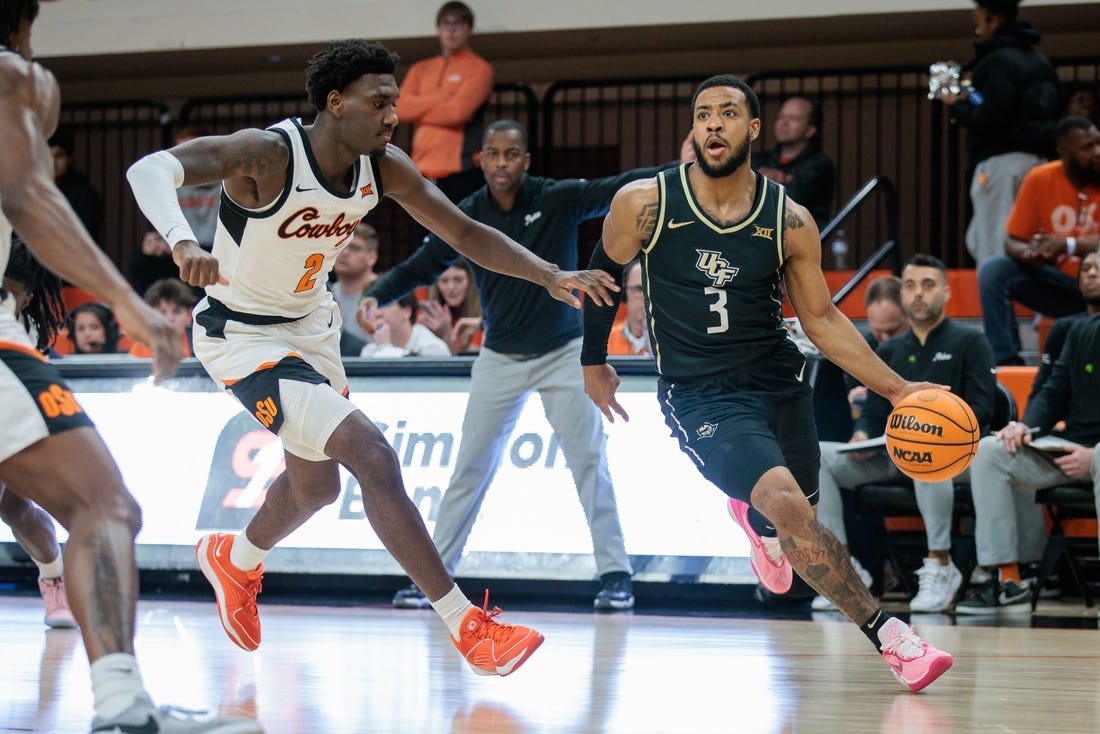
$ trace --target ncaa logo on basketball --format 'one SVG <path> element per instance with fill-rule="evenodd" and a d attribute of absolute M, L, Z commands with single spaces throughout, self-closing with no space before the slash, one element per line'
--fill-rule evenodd
<path fill-rule="evenodd" d="M 911 478 L 928 482 L 937 482 L 953 479 L 968 467 L 975 455 L 980 437 L 980 426 L 970 406 L 960 397 L 943 389 L 926 389 L 909 395 L 899 401 L 889 416 L 885 434 L 885 441 L 889 456 L 900 471 Z"/>
<path fill-rule="evenodd" d="M 895 459 L 916 464 L 930 464 L 933 460 L 931 451 L 927 451 L 919 452 L 902 449 L 895 446 L 893 449 L 893 455 Z"/>

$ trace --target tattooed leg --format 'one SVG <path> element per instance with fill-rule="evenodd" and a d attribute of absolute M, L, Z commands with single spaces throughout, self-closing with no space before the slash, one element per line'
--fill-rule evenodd
<path fill-rule="evenodd" d="M 133 653 L 133 635 L 137 585 L 134 540 L 141 523 L 140 509 L 123 484 L 121 475 L 106 446 L 92 428 L 85 427 L 54 434 L 0 463 L 0 479 L 21 495 L 37 503 L 70 532 L 64 551 L 64 580 L 69 603 L 81 631 L 90 662 L 110 653 Z"/>
<path fill-rule="evenodd" d="M 104 655 L 119 652 L 133 654 L 133 640 L 137 590 L 137 571 L 134 553 L 133 537 L 124 524 L 97 517 L 98 523 L 77 522 L 73 527 L 65 551 L 65 584 L 71 607 L 80 627 L 89 659 L 93 661 Z"/>
<path fill-rule="evenodd" d="M 815 519 L 800 528 L 794 528 L 789 534 L 777 524 L 780 535 L 780 544 L 793 568 L 811 587 L 834 603 L 837 608 L 856 624 L 861 624 L 870 617 L 878 606 L 851 563 L 849 554 L 832 533 Z"/>
<path fill-rule="evenodd" d="M 856 624 L 861 624 L 873 614 L 878 605 L 852 566 L 849 554 L 832 533 L 817 521 L 813 509 L 786 468 L 778 467 L 764 473 L 751 494 L 752 504 L 776 527 L 782 548 L 793 569 L 813 588 L 835 604 L 837 608 Z"/>

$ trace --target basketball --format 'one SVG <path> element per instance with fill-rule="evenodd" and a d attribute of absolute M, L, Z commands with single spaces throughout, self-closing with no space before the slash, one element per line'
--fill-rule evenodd
<path fill-rule="evenodd" d="M 953 479 L 968 467 L 974 458 L 980 438 L 978 422 L 970 406 L 961 398 L 946 390 L 929 389 L 910 394 L 895 406 L 888 419 L 885 438 L 888 454 L 902 473 L 916 480 L 935 482 Z"/>

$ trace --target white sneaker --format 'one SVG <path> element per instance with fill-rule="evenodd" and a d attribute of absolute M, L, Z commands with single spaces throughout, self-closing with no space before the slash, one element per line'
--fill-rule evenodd
<path fill-rule="evenodd" d="M 914 612 L 937 612 L 949 609 L 952 605 L 963 580 L 961 573 L 951 561 L 946 565 L 942 565 L 936 558 L 925 558 L 922 567 L 916 571 L 919 582 L 919 590 L 910 603 L 910 610 Z"/>
<path fill-rule="evenodd" d="M 870 589 L 873 583 L 873 579 L 871 575 L 860 563 L 854 556 L 850 557 L 851 564 L 866 587 Z M 836 610 L 835 605 L 828 599 L 822 595 L 817 595 L 811 602 L 811 609 L 815 611 L 832 611 Z"/>
<path fill-rule="evenodd" d="M 91 734 L 263 734 L 263 728 L 255 719 L 240 717 L 214 717 L 202 716 L 200 712 L 175 707 L 163 706 L 155 709 L 146 695 L 142 693 L 131 707 L 109 721 L 96 715 L 92 723 Z"/>

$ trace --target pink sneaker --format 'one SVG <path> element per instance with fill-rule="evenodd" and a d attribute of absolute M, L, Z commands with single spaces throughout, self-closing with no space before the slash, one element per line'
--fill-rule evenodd
<path fill-rule="evenodd" d="M 761 583 L 768 591 L 777 594 L 784 594 L 791 589 L 793 578 L 793 571 L 791 565 L 783 555 L 777 539 L 764 539 L 755 532 L 749 523 L 748 514 L 750 507 L 747 503 L 731 498 L 728 502 L 728 509 L 731 516 L 740 526 L 749 538 L 751 546 L 750 561 L 753 569 Z"/>
<path fill-rule="evenodd" d="M 888 641 L 883 646 L 883 657 L 889 665 L 896 679 L 903 685 L 915 692 L 921 690 L 933 682 L 953 665 L 953 656 L 930 645 L 915 634 L 912 627 L 908 627 L 898 619 L 893 619 L 882 629 Z"/>
<path fill-rule="evenodd" d="M 70 629 L 78 626 L 68 604 L 63 579 L 59 577 L 55 579 L 39 579 L 38 583 L 45 605 L 44 623 L 51 628 L 61 628 Z"/>

